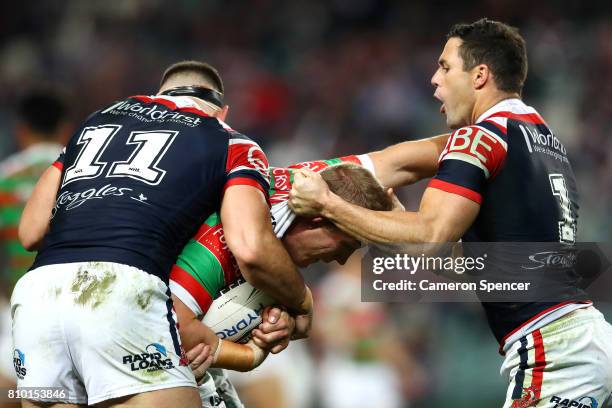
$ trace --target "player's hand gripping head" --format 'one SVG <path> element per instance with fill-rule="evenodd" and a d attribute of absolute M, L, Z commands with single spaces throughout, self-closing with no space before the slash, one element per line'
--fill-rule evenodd
<path fill-rule="evenodd" d="M 343 265 L 353 252 L 361 246 L 360 242 L 335 226 L 332 222 L 318 215 L 313 216 L 309 214 L 318 214 L 322 209 L 327 196 L 336 195 L 352 204 L 376 211 L 388 211 L 395 208 L 393 195 L 388 194 L 372 174 L 361 166 L 351 163 L 343 163 L 326 169 L 319 173 L 315 173 L 309 170 L 303 170 L 294 176 L 294 181 L 291 193 L 290 205 L 299 216 L 283 238 L 285 247 L 296 264 L 303 267 L 319 260 L 326 262 L 336 261 Z"/>
<path fill-rule="evenodd" d="M 299 216 L 315 216 L 320 214 L 329 196 L 330 192 L 329 188 L 319 173 L 316 173 L 308 169 L 300 169 L 295 172 L 291 191 L 289 204 L 291 209 Z"/>

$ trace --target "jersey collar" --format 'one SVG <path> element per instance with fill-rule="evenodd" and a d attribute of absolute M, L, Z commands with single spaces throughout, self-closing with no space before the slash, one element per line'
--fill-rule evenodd
<path fill-rule="evenodd" d="M 509 99 L 505 99 L 499 102 L 480 115 L 476 121 L 476 123 L 480 123 L 487 118 L 494 115 L 496 113 L 504 111 L 513 111 L 512 107 L 513 108 L 525 106 L 524 102 L 518 98 L 511 98 Z"/>

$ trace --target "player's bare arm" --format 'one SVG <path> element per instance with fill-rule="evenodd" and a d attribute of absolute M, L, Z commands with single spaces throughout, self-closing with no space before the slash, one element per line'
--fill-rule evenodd
<path fill-rule="evenodd" d="M 304 215 L 320 214 L 334 222 L 338 227 L 361 240 L 385 244 L 394 243 L 450 242 L 458 240 L 475 220 L 480 208 L 479 204 L 465 197 L 432 188 L 426 189 L 418 212 L 408 212 L 394 211 L 384 212 L 368 210 L 348 203 L 329 191 L 325 182 L 314 172 L 303 170 L 296 173 L 292 190 L 290 205 L 297 214 Z"/>
<path fill-rule="evenodd" d="M 262 192 L 251 186 L 231 186 L 226 190 L 221 207 L 221 215 L 228 247 L 234 255 L 246 280 L 254 286 L 270 295 L 299 315 L 310 315 L 312 311 L 312 296 L 303 279 L 287 252 L 275 235 L 270 221 L 269 210 Z"/>
<path fill-rule="evenodd" d="M 368 155 L 372 161 L 375 169 L 376 176 L 385 187 L 397 187 L 412 184 L 422 179 L 432 177 L 436 172 L 438 168 L 438 159 L 446 144 L 450 134 L 444 134 L 424 139 L 404 142 L 390 146 L 382 150 L 369 153 Z"/>
<path fill-rule="evenodd" d="M 267 352 L 252 343 L 248 345 L 237 344 L 219 339 L 214 332 L 200 321 L 191 310 L 180 301 L 177 297 L 173 296 L 174 307 L 177 314 L 180 329 L 179 330 L 182 342 L 187 349 L 192 349 L 202 342 L 210 346 L 212 357 L 211 365 L 214 367 L 223 368 L 239 371 L 248 371 L 258 366 L 267 357 Z"/>
<path fill-rule="evenodd" d="M 260 332 L 257 340 L 253 339 L 246 344 L 239 344 L 218 338 L 214 332 L 207 326 L 177 297 L 173 295 L 174 306 L 179 323 L 181 339 L 186 348 L 195 350 L 202 342 L 210 347 L 212 367 L 229 369 L 239 371 L 249 371 L 260 365 L 267 356 L 269 351 L 276 353 L 286 348 L 295 326 L 294 320 L 286 312 L 276 308 L 266 309 L 263 317 L 265 326 L 269 333 Z"/>
<path fill-rule="evenodd" d="M 210 351 L 210 346 L 202 343 L 195 347 L 185 353 L 186 357 L 189 362 L 189 365 L 199 386 L 204 382 L 206 372 L 211 365 L 213 357 Z"/>
<path fill-rule="evenodd" d="M 20 220 L 18 230 L 18 235 L 20 242 L 24 248 L 30 251 L 37 250 L 48 228 L 52 210 L 54 206 L 61 179 L 61 170 L 54 166 L 50 166 L 41 176 L 36 185 L 31 196 L 28 200 L 25 207 Z"/>

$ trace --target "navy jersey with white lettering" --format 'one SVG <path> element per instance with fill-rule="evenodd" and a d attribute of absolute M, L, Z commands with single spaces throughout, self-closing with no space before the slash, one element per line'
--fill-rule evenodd
<path fill-rule="evenodd" d="M 267 198 L 268 182 L 268 161 L 258 145 L 217 119 L 207 115 L 188 97 L 162 97 L 134 96 L 93 114 L 74 135 L 55 165 L 62 170 L 62 177 L 49 229 L 32 268 L 50 264 L 91 261 L 115 262 L 136 267 L 155 275 L 167 283 L 170 270 L 180 251 L 202 222 L 211 214 L 219 210 L 223 191 L 231 185 L 249 185 L 260 189 Z"/>
<path fill-rule="evenodd" d="M 575 240 L 578 204 L 575 179 L 564 147 L 537 112 L 516 98 L 500 102 L 482 115 L 475 125 L 463 127 L 453 133 L 439 159 L 439 170 L 428 186 L 463 196 L 480 204 L 480 211 L 475 221 L 462 238 L 463 242 L 537 242 L 558 243 L 556 250 L 570 251 Z M 520 280 L 521 274 L 539 273 L 538 280 L 547 287 L 546 294 L 556 301 L 483 303 L 489 322 L 496 337 L 500 342 L 522 325 L 568 304 L 577 304 L 585 299 L 585 295 L 569 277 L 572 271 L 557 273 L 554 266 L 541 269 L 525 269 L 521 267 L 530 254 L 522 245 L 497 246 L 497 258 L 488 260 L 488 264 L 512 279 Z"/>

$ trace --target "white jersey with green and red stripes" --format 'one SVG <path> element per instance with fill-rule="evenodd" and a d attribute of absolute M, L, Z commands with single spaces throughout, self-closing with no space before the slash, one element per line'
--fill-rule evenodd
<path fill-rule="evenodd" d="M 219 294 L 221 289 L 237 280 L 241 275 L 237 262 L 231 253 L 225 241 L 222 224 L 218 213 L 214 213 L 206 220 L 197 233 L 184 248 L 172 269 L 170 277 L 170 288 L 173 294 L 177 297 L 199 317 L 203 316 L 209 308 L 214 298 Z M 285 168 L 275 167 L 269 167 L 271 215 L 276 237 L 281 238 L 295 219 L 295 215 L 288 206 L 289 193 L 292 186 L 294 171 L 298 169 L 305 168 L 318 172 L 330 166 L 344 162 L 352 162 L 363 166 L 373 172 L 373 164 L 367 155 L 353 155 L 333 159 L 298 163 Z"/>

